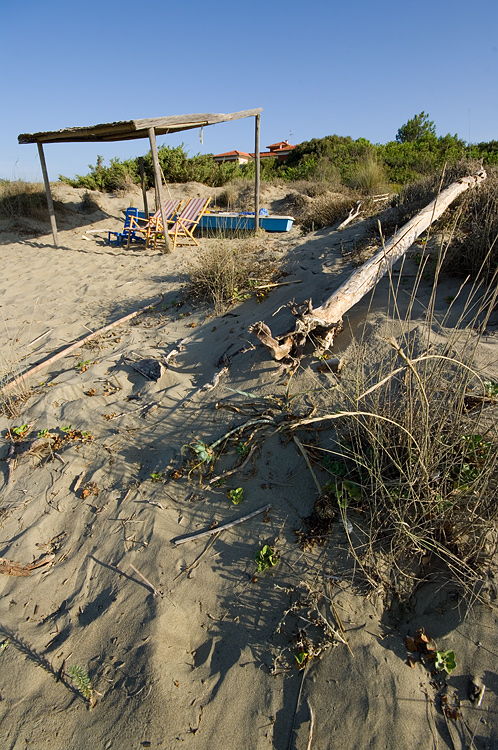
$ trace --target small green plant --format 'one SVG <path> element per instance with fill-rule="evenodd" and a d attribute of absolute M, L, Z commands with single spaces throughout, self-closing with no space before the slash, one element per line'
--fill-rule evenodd
<path fill-rule="evenodd" d="M 71 424 L 64 427 L 61 427 L 61 431 L 65 433 L 67 433 L 71 431 L 72 430 L 72 426 Z"/>
<path fill-rule="evenodd" d="M 194 451 L 201 460 L 201 462 L 209 463 L 213 461 L 214 457 L 214 451 L 206 444 L 200 441 L 193 446 L 192 446 Z"/>
<path fill-rule="evenodd" d="M 498 397 L 498 382 L 485 380 L 483 383 L 485 390 L 485 395 L 490 398 Z"/>
<path fill-rule="evenodd" d="M 436 671 L 445 671 L 449 674 L 455 669 L 456 665 L 455 654 L 453 650 L 446 651 L 436 651 L 435 666 Z"/>
<path fill-rule="evenodd" d="M 11 432 L 18 437 L 23 437 L 27 432 L 29 428 L 28 424 L 24 424 L 19 427 L 15 427 L 11 428 Z"/>
<path fill-rule="evenodd" d="M 463 451 L 462 462 L 452 468 L 451 474 L 456 489 L 462 489 L 466 488 L 478 478 L 483 468 L 493 452 L 497 450 L 491 442 L 484 440 L 482 436 L 478 434 L 462 435 Z"/>
<path fill-rule="evenodd" d="M 327 456 L 325 456 L 322 461 L 322 467 L 330 473 L 336 476 L 344 476 L 348 473 L 348 469 L 345 463 L 341 461 L 333 460 Z"/>
<path fill-rule="evenodd" d="M 244 443 L 241 443 L 236 446 L 236 452 L 243 458 L 247 457 L 247 456 L 249 452 L 249 446 Z"/>
<path fill-rule="evenodd" d="M 301 670 L 305 667 L 310 657 L 309 652 L 303 650 L 299 650 L 294 653 L 298 669 Z"/>
<path fill-rule="evenodd" d="M 242 501 L 243 497 L 243 488 L 239 487 L 238 488 L 232 489 L 227 492 L 228 497 L 229 497 L 234 505 L 237 505 Z"/>
<path fill-rule="evenodd" d="M 239 291 L 238 287 L 234 287 L 233 292 L 233 300 L 236 301 L 242 301 L 250 298 L 251 297 L 250 293 Z"/>
<path fill-rule="evenodd" d="M 194 471 L 204 464 L 209 464 L 213 462 L 215 458 L 215 453 L 213 448 L 202 441 L 198 440 L 198 441 L 187 445 L 183 445 L 181 451 L 184 455 L 187 449 L 188 449 L 194 452 L 199 460 L 189 471 L 189 478 L 193 471 Z"/>
<path fill-rule="evenodd" d="M 68 673 L 75 685 L 77 689 L 81 694 L 89 703 L 91 708 L 95 703 L 94 690 L 87 672 L 84 668 L 77 665 L 74 665 L 70 668 Z"/>
<path fill-rule="evenodd" d="M 161 472 L 154 472 L 150 474 L 150 477 L 153 481 L 157 482 L 162 481 L 163 477 L 163 473 Z"/>
<path fill-rule="evenodd" d="M 330 495 L 335 497 L 339 506 L 344 509 L 347 508 L 352 500 L 361 500 L 361 490 L 358 484 L 347 480 L 342 480 L 338 481 L 329 481 L 324 485 L 323 490 Z"/>
<path fill-rule="evenodd" d="M 41 438 L 45 438 L 48 437 L 49 433 L 49 431 L 47 427 L 46 429 L 38 430 L 37 436 Z"/>
<path fill-rule="evenodd" d="M 76 370 L 80 373 L 81 373 L 85 372 L 92 363 L 91 359 L 86 361 L 82 361 L 77 363 L 75 367 Z"/>
<path fill-rule="evenodd" d="M 276 565 L 278 561 L 277 556 L 272 547 L 268 545 L 264 545 L 257 553 L 255 557 L 255 561 L 257 565 L 258 571 L 260 573 Z"/>

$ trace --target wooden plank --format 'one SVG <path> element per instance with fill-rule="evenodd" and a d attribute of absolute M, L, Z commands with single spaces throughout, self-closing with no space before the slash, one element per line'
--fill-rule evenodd
<path fill-rule="evenodd" d="M 133 126 L 133 121 L 126 121 L 99 125 L 67 128 L 56 131 L 46 131 L 30 134 L 19 134 L 18 139 L 19 144 L 43 142 L 82 142 L 91 141 L 96 142 L 108 140 L 116 140 L 127 139 L 128 136 L 133 138 L 137 137 L 135 128 Z"/>
<path fill-rule="evenodd" d="M 150 127 L 148 132 L 152 155 L 154 168 L 155 183 L 156 201 L 156 207 L 158 200 L 161 214 L 164 238 L 165 253 L 169 253 L 171 249 L 169 241 L 167 219 L 164 209 L 164 201 L 162 187 L 162 179 L 158 156 L 155 132 L 154 127 Z"/>
<path fill-rule="evenodd" d="M 142 190 L 144 207 L 145 219 L 149 219 L 148 209 L 147 194 L 145 181 L 144 162 L 144 157 L 139 157 L 138 159 Z"/>
<path fill-rule="evenodd" d="M 138 120 L 133 120 L 134 127 L 138 130 L 147 129 L 152 126 L 156 129 L 156 134 L 160 134 L 163 129 L 171 132 L 198 127 L 255 116 L 261 112 L 262 108 L 257 109 L 247 110 L 232 113 L 212 113 L 190 114 Z"/>
<path fill-rule="evenodd" d="M 49 214 L 54 243 L 55 248 L 59 247 L 58 240 L 58 235 L 55 214 L 54 207 L 46 163 L 42 145 L 40 141 L 37 144 L 45 188 Z"/>
<path fill-rule="evenodd" d="M 151 127 L 155 128 L 156 135 L 165 134 L 238 119 L 254 116 L 260 113 L 263 109 L 259 108 L 232 113 L 208 113 L 179 115 L 155 118 L 120 121 L 89 126 L 67 128 L 55 131 L 45 131 L 34 133 L 23 133 L 18 136 L 19 144 L 55 142 L 115 141 L 142 138 L 148 137 L 148 132 Z"/>
<path fill-rule="evenodd" d="M 259 113 L 255 115 L 255 233 L 257 234 L 259 227 L 259 217 L 260 195 L 260 115 Z"/>

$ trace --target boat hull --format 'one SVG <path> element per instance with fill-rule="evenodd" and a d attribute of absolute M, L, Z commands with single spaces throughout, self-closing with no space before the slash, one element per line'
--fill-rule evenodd
<path fill-rule="evenodd" d="M 218 213 L 207 213 L 202 216 L 199 223 L 199 227 L 203 229 L 218 230 L 254 230 L 255 223 L 254 216 L 227 212 L 220 212 Z M 290 230 L 295 219 L 291 216 L 268 215 L 270 216 L 259 216 L 259 226 L 269 232 L 285 232 Z"/>

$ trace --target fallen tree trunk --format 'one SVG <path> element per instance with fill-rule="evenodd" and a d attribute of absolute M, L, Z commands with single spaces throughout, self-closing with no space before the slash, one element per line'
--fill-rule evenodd
<path fill-rule="evenodd" d="M 305 303 L 304 310 L 298 311 L 294 305 L 292 311 L 298 317 L 294 329 L 282 335 L 274 337 L 269 327 L 262 321 L 255 323 L 250 329 L 270 351 L 276 361 L 289 360 L 289 364 L 302 357 L 302 350 L 308 335 L 314 330 L 320 341 L 319 353 L 331 347 L 335 334 L 342 329 L 342 317 L 350 308 L 363 298 L 406 252 L 413 244 L 416 238 L 430 227 L 460 194 L 486 179 L 486 172 L 482 170 L 476 174 L 463 178 L 453 183 L 398 231 L 393 236 L 381 249 L 330 296 L 320 307 L 313 309 L 311 300 Z"/>

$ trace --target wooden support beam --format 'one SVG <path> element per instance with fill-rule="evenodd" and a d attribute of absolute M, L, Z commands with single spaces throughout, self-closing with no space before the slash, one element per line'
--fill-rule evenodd
<path fill-rule="evenodd" d="M 168 233 L 168 228 L 164 208 L 164 202 L 161 173 L 158 156 L 155 132 L 154 126 L 148 129 L 149 140 L 150 142 L 154 168 L 156 199 L 156 208 L 158 200 L 161 214 L 164 238 L 164 244 L 165 248 L 163 252 L 168 253 L 171 251 Z"/>
<path fill-rule="evenodd" d="M 144 210 L 145 218 L 147 219 L 149 218 L 147 196 L 145 180 L 144 163 L 144 157 L 139 157 L 138 159 L 142 190 L 143 198 Z"/>
<path fill-rule="evenodd" d="M 287 361 L 294 366 L 303 354 L 304 343 L 311 332 L 314 331 L 314 339 L 319 342 L 315 352 L 320 355 L 332 345 L 335 334 L 341 330 L 343 315 L 367 294 L 407 251 L 413 244 L 416 238 L 430 227 L 460 194 L 486 179 L 486 172 L 482 170 L 476 174 L 462 178 L 453 183 L 399 230 L 393 236 L 375 255 L 356 271 L 319 307 L 314 309 L 311 300 L 307 301 L 299 311 L 295 305 L 293 311 L 297 318 L 294 329 L 280 336 L 274 337 L 269 327 L 263 322 L 255 323 L 250 329 L 270 351 L 273 358 L 278 361 Z"/>
<path fill-rule="evenodd" d="M 258 233 L 259 223 L 260 188 L 260 121 L 261 117 L 259 113 L 255 115 L 255 233 Z"/>
<path fill-rule="evenodd" d="M 50 220 L 54 243 L 55 248 L 59 247 L 56 221 L 53 201 L 51 191 L 47 168 L 44 154 L 42 144 L 41 142 L 37 142 L 38 151 L 40 160 L 46 195 Z"/>

